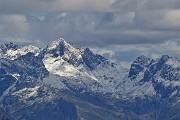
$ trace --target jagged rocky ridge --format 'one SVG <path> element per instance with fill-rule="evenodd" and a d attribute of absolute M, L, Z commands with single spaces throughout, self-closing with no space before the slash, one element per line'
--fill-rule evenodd
<path fill-rule="evenodd" d="M 48 119 L 60 120 L 69 119 L 74 120 L 79 119 L 92 120 L 90 119 L 105 120 L 118 120 L 120 119 L 125 120 L 129 119 L 134 120 L 155 120 L 175 120 L 179 118 L 180 102 L 179 89 L 180 91 L 180 61 L 176 58 L 170 57 L 164 54 L 160 59 L 153 60 L 144 56 L 138 57 L 132 64 L 130 70 L 125 69 L 118 64 L 116 64 L 98 54 L 94 54 L 89 48 L 79 48 L 63 39 L 58 39 L 49 44 L 48 46 L 42 49 L 32 46 L 21 47 L 13 44 L 12 43 L 3 45 L 0 48 L 0 105 L 7 112 L 17 119 L 35 120 Z M 164 110 L 168 108 L 168 112 Z M 108 116 L 104 115 L 108 113 Z"/>

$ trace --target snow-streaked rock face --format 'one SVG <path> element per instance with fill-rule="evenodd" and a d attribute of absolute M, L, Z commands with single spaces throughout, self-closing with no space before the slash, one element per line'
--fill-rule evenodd
<path fill-rule="evenodd" d="M 137 78 L 135 77 L 142 76 L 139 74 L 142 74 L 146 69 L 151 61 L 150 59 L 145 56 L 141 56 L 137 58 L 132 64 L 130 69 L 129 76 L 128 77 L 132 79 Z"/>
<path fill-rule="evenodd" d="M 46 70 L 42 61 L 36 56 L 32 53 L 30 52 L 25 55 L 23 55 L 14 60 L 11 60 L 6 58 L 0 59 L 0 105 L 2 108 L 6 108 L 6 112 L 12 115 L 13 114 L 18 111 L 37 102 L 40 103 L 47 101 L 49 101 L 53 98 L 57 96 L 57 90 L 53 89 L 50 87 L 45 86 L 41 81 L 49 75 L 48 71 Z M 12 107 L 16 106 L 15 109 Z M 20 119 L 22 118 L 17 118 Z"/>
<path fill-rule="evenodd" d="M 48 102 L 52 102 L 53 100 L 58 98 L 59 93 L 63 91 L 83 95 L 98 96 L 105 98 L 102 102 L 106 101 L 106 98 L 111 99 L 110 104 L 114 101 L 126 102 L 122 104 L 131 104 L 132 106 L 136 103 L 147 104 L 140 107 L 144 108 L 148 108 L 152 101 L 175 101 L 174 104 L 179 104 L 180 88 L 180 60 L 176 58 L 165 55 L 158 59 L 153 60 L 144 56 L 138 57 L 132 64 L 130 70 L 125 69 L 119 64 L 114 63 L 100 55 L 94 53 L 88 48 L 79 48 L 61 38 L 52 42 L 48 46 L 41 50 L 38 48 L 30 45 L 24 47 L 20 47 L 11 43 L 0 46 L 0 107 L 4 107 L 9 113 L 14 114 L 18 113 L 24 108 L 29 110 L 28 106 L 36 106 L 32 109 L 40 108 L 35 105 L 38 104 L 43 104 Z M 131 108 L 136 112 L 138 107 L 136 106 Z M 17 107 L 17 110 L 12 109 L 14 105 Z M 51 108 L 48 105 L 44 107 Z M 17 119 L 21 119 L 19 115 Z M 117 107 L 116 104 L 112 105 Z"/>
<path fill-rule="evenodd" d="M 85 89 L 89 90 L 90 88 L 93 89 L 97 89 L 92 87 L 93 86 L 98 82 L 94 76 L 90 74 L 88 70 L 86 70 L 86 65 L 83 61 L 82 55 L 83 53 L 83 49 L 80 49 L 71 44 L 67 42 L 63 39 L 61 38 L 51 43 L 40 53 L 40 57 L 41 57 L 47 70 L 52 74 L 59 76 L 59 83 L 58 82 L 57 84 L 58 80 L 56 80 L 57 85 L 58 84 L 63 83 L 70 87 L 71 89 L 72 87 L 75 89 Z M 51 83 L 46 81 L 45 83 Z"/>
<path fill-rule="evenodd" d="M 12 64 L 11 68 L 8 68 L 9 71 L 15 69 L 16 64 L 18 64 L 24 69 L 30 65 L 34 68 L 43 66 L 47 69 L 50 74 L 48 78 L 42 79 L 43 84 L 62 90 L 73 90 L 81 92 L 93 92 L 103 94 L 112 94 L 115 98 L 134 99 L 138 97 L 144 98 L 145 96 L 149 96 L 153 97 L 157 95 L 164 94 L 169 94 L 165 96 L 173 94 L 179 94 L 179 78 L 180 80 L 179 66 L 180 62 L 177 58 L 173 58 L 165 55 L 158 59 L 154 60 L 150 59 L 145 56 L 140 56 L 133 62 L 129 71 L 118 64 L 116 64 L 101 56 L 102 55 L 95 54 L 88 48 L 79 48 L 63 39 L 61 38 L 56 40 L 51 43 L 46 47 L 40 51 L 40 49 L 30 45 L 24 47 L 20 47 L 11 43 L 7 44 L 1 46 L 1 56 L 5 58 L 17 61 L 22 63 L 15 63 L 9 60 L 8 66 Z M 38 73 L 39 69 L 37 72 L 38 74 L 33 70 L 25 70 L 21 71 L 12 73 L 13 77 L 17 78 L 26 72 L 36 78 L 39 74 L 43 75 L 43 73 Z M 2 68 L 3 68 L 5 60 L 2 60 Z M 165 90 L 169 91 L 164 93 Z M 43 63 L 39 62 L 42 60 Z M 4 71 L 2 69 L 0 72 Z"/>
<path fill-rule="evenodd" d="M 0 50 L 0 58 L 7 58 L 13 60 L 17 58 L 30 52 L 34 53 L 36 56 L 39 54 L 40 50 L 39 48 L 31 45 L 26 46 L 22 47 L 20 47 L 16 45 L 12 44 L 14 43 L 8 43 L 10 44 L 1 45 Z"/>
<path fill-rule="evenodd" d="M 62 57 L 60 58 L 75 66 L 80 66 L 78 65 L 82 63 L 81 49 L 78 48 L 64 40 L 65 39 L 59 38 L 61 39 L 56 40 L 51 43 L 41 52 L 40 56 L 44 58 L 51 57 L 53 58 Z"/>
<path fill-rule="evenodd" d="M 170 95 L 171 97 L 175 95 L 178 96 L 180 95 L 179 91 L 180 89 L 180 62 L 177 58 L 169 57 L 168 55 L 164 55 L 160 58 L 155 60 L 150 60 L 149 58 L 143 57 L 139 57 L 131 66 L 131 68 L 129 74 L 129 78 L 133 81 L 139 80 L 137 82 L 137 83 L 142 84 L 150 83 L 152 88 L 155 90 L 156 94 L 162 97 L 168 98 Z"/>
<path fill-rule="evenodd" d="M 153 60 L 144 56 L 139 57 L 133 62 L 129 71 L 120 65 L 113 63 L 100 55 L 94 54 L 89 48 L 81 49 L 70 43 L 61 38 L 61 39 L 56 40 L 51 43 L 40 53 L 40 57 L 41 57 L 44 63 L 47 70 L 52 74 L 59 76 L 59 80 L 56 79 L 56 83 L 65 84 L 61 86 L 66 86 L 66 88 L 83 90 L 88 91 L 104 94 L 111 93 L 114 97 L 119 98 L 130 99 L 134 99 L 138 97 L 144 98 L 146 96 L 155 97 L 158 92 L 156 88 L 157 83 L 154 83 L 156 76 L 160 76 L 164 79 L 168 79 L 171 71 L 175 76 L 170 78 L 174 80 L 179 79 L 179 70 L 176 70 L 176 67 L 178 67 L 179 63 L 178 59 L 174 58 L 169 58 L 171 57 L 164 55 L 161 59 Z M 166 70 L 167 66 L 172 66 L 171 70 L 167 69 Z M 162 69 L 160 74 L 158 74 L 158 69 Z M 178 81 L 172 83 L 178 85 Z M 51 84 L 51 83 L 46 81 L 46 83 Z"/>
<path fill-rule="evenodd" d="M 55 41 L 54 41 L 50 44 L 42 51 L 40 55 L 43 56 L 42 59 L 44 63 L 47 70 L 51 73 L 55 75 L 58 75 L 60 79 L 59 80 L 60 83 L 64 82 L 64 78 L 65 78 L 67 83 L 64 84 L 66 84 L 72 88 L 79 89 L 84 89 L 88 91 L 96 92 L 101 93 L 111 93 L 116 91 L 115 89 L 120 82 L 126 75 L 128 71 L 120 66 L 113 63 L 101 56 L 102 55 L 95 54 L 88 48 L 82 49 L 76 47 L 72 44 L 67 42 L 63 39 L 62 38 Z"/>

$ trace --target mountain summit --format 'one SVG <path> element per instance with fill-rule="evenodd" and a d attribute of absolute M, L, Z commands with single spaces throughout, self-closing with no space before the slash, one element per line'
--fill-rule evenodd
<path fill-rule="evenodd" d="M 39 48 L 31 45 L 25 46 L 24 47 L 16 45 L 10 42 L 11 43 L 1 45 L 0 48 L 0 58 L 5 58 L 12 59 L 12 60 L 17 58 L 30 52 L 34 53 L 36 56 L 39 54 L 40 50 Z"/>
<path fill-rule="evenodd" d="M 22 47 L 12 43 L 3 45 L 0 48 L 0 102 L 1 108 L 4 108 L 4 112 L 6 112 L 17 120 L 47 120 L 51 119 L 56 120 L 93 120 L 91 119 L 98 120 L 128 120 L 126 119 L 135 120 L 177 120 L 180 116 L 180 60 L 176 58 L 165 55 L 157 59 L 151 59 L 145 56 L 138 57 L 131 65 L 130 71 L 119 64 L 114 63 L 101 55 L 93 53 L 89 48 L 79 48 L 72 44 L 61 38 L 60 39 L 53 41 L 43 49 L 40 49 L 31 45 Z"/>

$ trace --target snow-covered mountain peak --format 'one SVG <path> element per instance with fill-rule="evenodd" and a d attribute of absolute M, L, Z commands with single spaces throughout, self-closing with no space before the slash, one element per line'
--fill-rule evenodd
<path fill-rule="evenodd" d="M 61 63 L 63 62 L 67 62 L 67 63 L 72 65 L 75 66 L 79 66 L 82 62 L 82 58 L 81 53 L 82 55 L 82 50 L 78 48 L 74 45 L 68 42 L 61 38 L 59 39 L 54 41 L 49 44 L 46 48 L 41 51 L 40 56 L 43 60 L 44 61 L 48 61 L 55 60 L 56 62 L 61 61 Z M 59 64 L 60 66 L 60 63 Z"/>
<path fill-rule="evenodd" d="M 5 53 L 9 50 L 13 50 L 14 51 L 18 49 L 19 47 L 20 46 L 13 44 L 11 41 L 10 43 L 4 44 L 3 43 L 0 47 L 0 53 L 3 54 L 7 54 Z"/>
<path fill-rule="evenodd" d="M 73 44 L 69 42 L 62 38 L 55 40 L 50 43 L 47 47 L 47 50 L 53 50 L 58 48 L 59 47 L 63 47 L 67 49 L 68 47 L 68 49 L 73 51 L 74 50 L 78 50 L 76 49 L 81 50 L 78 48 Z"/>
<path fill-rule="evenodd" d="M 167 64 L 173 67 L 173 68 L 177 68 L 180 67 L 180 60 L 176 58 L 171 58 L 167 60 L 166 63 Z"/>
<path fill-rule="evenodd" d="M 85 48 L 87 49 L 84 49 L 82 57 L 84 62 L 89 69 L 91 70 L 95 69 L 98 65 L 102 63 L 106 64 L 108 61 L 107 59 L 100 55 L 96 54 L 94 54 L 89 48 Z"/>
<path fill-rule="evenodd" d="M 68 56 L 74 55 L 72 56 L 77 57 L 79 58 L 80 57 L 79 55 L 81 54 L 81 50 L 74 45 L 68 42 L 62 38 L 55 40 L 50 43 L 44 50 L 45 54 L 51 54 L 53 58 L 54 57 L 62 56 L 60 57 L 65 56 L 69 55 Z"/>
<path fill-rule="evenodd" d="M 8 50 L 9 49 L 16 50 L 20 47 L 19 46 L 14 44 L 15 43 L 9 42 L 11 43 L 3 44 L 0 46 L 1 51 L 2 50 Z"/>
<path fill-rule="evenodd" d="M 161 64 L 165 64 L 170 66 L 174 68 L 180 67 L 180 60 L 178 58 L 167 56 L 169 55 L 163 55 L 161 58 L 156 60 L 157 62 L 157 63 Z"/>
<path fill-rule="evenodd" d="M 152 73 L 154 74 L 159 71 L 164 71 L 166 69 L 174 69 L 180 67 L 180 60 L 174 57 L 171 57 L 167 55 L 163 55 L 162 57 L 158 59 L 152 60 L 150 66 L 149 64 L 150 68 L 149 66 L 150 71 L 154 72 Z"/>
<path fill-rule="evenodd" d="M 153 60 L 144 56 L 140 56 L 132 63 L 130 71 L 126 70 L 118 64 L 116 64 L 107 59 L 102 56 L 92 52 L 89 48 L 81 49 L 63 39 L 58 39 L 49 44 L 48 46 L 41 50 L 38 48 L 31 45 L 22 47 L 17 46 L 11 43 L 0 47 L 0 98 L 1 106 L 9 113 L 13 114 L 19 119 L 25 119 L 30 120 L 35 118 L 39 120 L 39 118 L 45 119 L 47 118 L 56 120 L 53 115 L 58 115 L 64 111 L 72 111 L 71 107 L 65 106 L 62 110 L 57 107 L 63 108 L 64 103 L 60 104 L 58 102 L 64 100 L 71 100 L 70 102 L 76 105 L 77 111 L 81 109 L 89 114 L 90 111 L 95 111 L 96 115 L 97 110 L 92 109 L 92 105 L 95 107 L 100 106 L 103 110 L 98 108 L 101 113 L 104 113 L 105 108 L 111 109 L 112 111 L 114 107 L 116 112 L 120 111 L 132 110 L 138 113 L 142 111 L 151 111 L 151 109 L 159 112 L 161 109 L 153 108 L 157 106 L 168 104 L 172 102 L 174 107 L 178 103 L 179 105 L 180 87 L 180 60 L 176 58 L 165 55 L 158 59 Z M 91 108 L 82 108 L 87 104 L 91 106 Z M 142 118 L 149 114 L 149 112 L 145 112 Z M 113 114 L 119 120 L 119 112 L 117 115 L 113 113 Z M 49 114 L 45 113 L 47 109 L 52 113 Z M 156 114 L 153 110 L 153 115 L 157 116 L 160 114 Z M 163 106 L 162 109 L 167 108 Z M 178 108 L 175 112 L 180 110 Z M 48 116 L 42 117 L 47 114 Z M 78 102 L 82 100 L 84 102 Z M 109 116 L 107 119 L 111 119 Z M 73 117 L 72 120 L 76 120 Z M 50 114 L 53 116 L 49 117 Z M 62 119 L 58 117 L 57 119 Z M 26 113 L 28 113 L 28 117 Z"/>
<path fill-rule="evenodd" d="M 113 91 L 115 90 L 115 86 L 120 82 L 120 79 L 124 78 L 126 75 L 127 71 L 120 66 L 113 63 L 109 61 L 109 60 L 98 54 L 93 53 L 89 48 L 81 49 L 70 43 L 65 41 L 64 39 L 58 39 L 49 44 L 42 52 L 42 57 L 41 57 L 46 68 L 51 74 L 57 75 L 60 77 L 67 78 L 65 79 L 70 79 L 69 84 L 74 84 L 78 86 L 79 88 L 83 88 L 86 86 L 88 90 L 95 91 L 95 89 L 100 89 L 97 91 L 104 91 L 106 87 L 108 92 Z M 102 87 L 95 87 L 96 85 L 100 85 Z"/>
<path fill-rule="evenodd" d="M 16 59 L 21 56 L 24 55 L 25 55 L 30 52 L 31 52 L 37 56 L 39 54 L 40 50 L 39 48 L 31 45 L 25 46 L 19 46 L 14 44 L 10 42 L 11 43 L 7 44 L 1 45 L 0 50 L 0 58 L 7 58 L 12 60 Z"/>
<path fill-rule="evenodd" d="M 143 55 L 139 57 L 131 64 L 130 73 L 129 71 L 129 76 L 128 77 L 132 79 L 136 78 L 138 75 L 144 72 L 152 60 L 151 59 L 146 57 L 146 56 Z"/>
<path fill-rule="evenodd" d="M 48 50 L 51 50 L 56 48 L 61 44 L 62 45 L 63 44 L 64 45 L 66 41 L 64 39 L 60 38 L 60 39 L 55 40 L 51 42 L 48 46 Z"/>
<path fill-rule="evenodd" d="M 81 48 L 81 49 L 77 47 L 73 44 L 68 42 L 65 40 L 61 38 L 59 39 L 54 41 L 47 46 L 41 53 L 41 58 L 47 61 L 47 59 L 51 58 L 56 60 L 57 61 L 62 60 L 60 61 L 69 62 L 67 63 L 76 67 L 80 66 L 80 65 L 85 67 L 90 70 L 92 70 L 96 68 L 100 63 L 108 63 L 108 60 L 103 57 L 103 56 L 96 54 L 95 54 L 88 48 L 84 48 L 86 49 Z"/>
<path fill-rule="evenodd" d="M 141 56 L 140 56 L 132 63 L 134 64 L 138 64 L 142 66 L 145 66 L 149 64 L 151 60 L 151 59 L 143 55 Z"/>
<path fill-rule="evenodd" d="M 169 59 L 170 57 L 167 55 L 161 55 L 163 56 L 159 59 L 165 61 Z"/>

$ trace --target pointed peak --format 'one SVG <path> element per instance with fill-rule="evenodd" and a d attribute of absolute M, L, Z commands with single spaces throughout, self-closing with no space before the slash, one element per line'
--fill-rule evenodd
<path fill-rule="evenodd" d="M 162 55 L 158 60 L 168 61 L 169 60 L 180 61 L 180 59 L 179 58 L 167 55 Z"/>
<path fill-rule="evenodd" d="M 145 56 L 146 55 L 142 55 L 138 57 L 134 62 L 135 63 L 146 63 L 150 61 L 151 59 Z"/>
<path fill-rule="evenodd" d="M 147 56 L 143 55 L 142 55 L 137 58 L 138 59 L 149 59 Z"/>
<path fill-rule="evenodd" d="M 67 42 L 62 38 L 58 38 L 60 39 L 57 39 L 51 42 L 50 45 L 55 44 L 57 45 L 58 44 Z"/>
<path fill-rule="evenodd" d="M 88 48 L 83 49 L 86 51 L 90 51 L 90 49 Z"/>
<path fill-rule="evenodd" d="M 93 53 L 89 48 L 85 48 L 84 51 L 84 53 Z"/>
<path fill-rule="evenodd" d="M 20 47 L 19 46 L 11 42 L 4 44 L 0 46 L 1 49 L 6 50 L 13 49 L 11 50 L 16 50 Z"/>
<path fill-rule="evenodd" d="M 163 56 L 159 59 L 165 61 L 169 59 L 170 57 L 167 55 L 161 55 Z"/>
<path fill-rule="evenodd" d="M 69 42 L 68 43 L 65 39 L 62 38 L 55 40 L 50 43 L 46 48 L 45 47 L 41 53 L 42 58 L 43 56 L 48 54 L 49 55 L 52 57 L 60 57 L 64 56 L 64 58 L 67 57 L 66 59 L 68 60 L 69 59 L 73 57 L 71 56 L 75 56 L 78 59 L 81 54 L 82 50 L 81 52 L 81 49 L 80 49 L 73 44 Z"/>
<path fill-rule="evenodd" d="M 69 44 L 68 43 L 64 38 L 59 38 L 59 39 L 53 41 L 54 43 L 61 44 L 59 43 L 63 44 L 61 43 L 65 44 Z"/>
<path fill-rule="evenodd" d="M 60 38 L 58 39 L 53 41 L 46 47 L 48 47 L 48 51 L 49 50 L 55 49 L 60 46 L 64 46 L 65 48 L 65 45 L 68 49 L 70 47 L 77 48 L 75 45 L 69 42 L 62 38 Z"/>
<path fill-rule="evenodd" d="M 51 42 L 54 43 L 70 43 L 68 41 L 63 38 L 58 38 L 60 39 L 57 39 Z"/>

